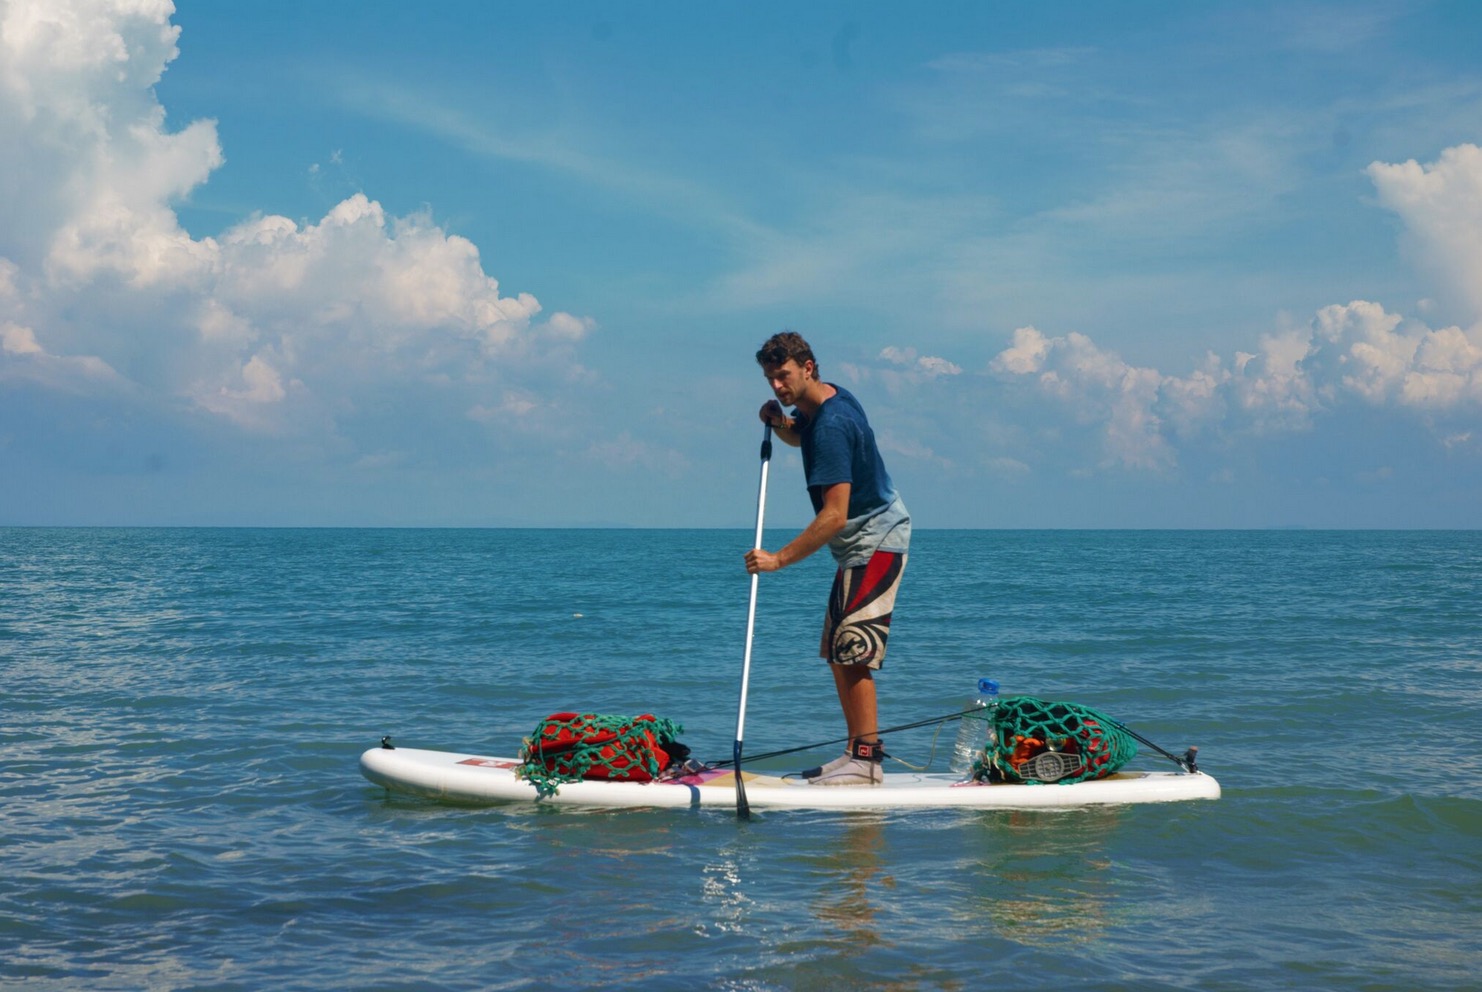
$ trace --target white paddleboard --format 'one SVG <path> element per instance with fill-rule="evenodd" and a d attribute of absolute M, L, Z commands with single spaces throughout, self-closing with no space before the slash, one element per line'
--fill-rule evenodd
<path fill-rule="evenodd" d="M 801 778 L 785 778 L 742 770 L 747 800 L 751 808 L 862 809 L 952 807 L 1026 809 L 1166 802 L 1220 798 L 1219 782 L 1204 773 L 1122 771 L 1102 779 L 1069 784 L 992 784 L 961 781 L 949 773 L 887 772 L 881 786 L 810 786 Z M 533 784 L 515 777 L 518 759 L 399 747 L 367 749 L 359 759 L 362 773 L 372 782 L 396 792 L 462 804 L 525 802 L 604 807 L 665 807 L 736 806 L 735 773 L 729 769 L 714 769 L 674 779 L 644 783 L 587 780 L 560 785 L 556 794 L 540 800 Z"/>

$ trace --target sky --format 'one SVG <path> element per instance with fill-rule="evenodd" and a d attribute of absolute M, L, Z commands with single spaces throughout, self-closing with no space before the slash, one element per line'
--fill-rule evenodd
<path fill-rule="evenodd" d="M 373 0 L 0 0 L 0 525 L 752 527 L 757 509 L 759 406 L 771 396 L 752 356 L 769 334 L 792 328 L 812 342 L 824 378 L 859 396 L 918 528 L 1479 528 L 1482 506 L 1482 6 L 1464 2 L 1094 3 L 384 3 Z M 802 527 L 811 516 L 796 450 L 780 448 L 769 471 L 768 527 Z"/>

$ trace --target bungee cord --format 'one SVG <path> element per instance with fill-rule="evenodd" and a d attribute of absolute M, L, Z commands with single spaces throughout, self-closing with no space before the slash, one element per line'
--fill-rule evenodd
<path fill-rule="evenodd" d="M 886 728 L 876 729 L 875 735 L 892 734 L 935 724 L 938 728 L 932 739 L 931 752 L 924 767 L 915 766 L 887 752 L 886 756 L 915 770 L 929 767 L 935 756 L 937 742 L 942 726 L 950 722 L 981 712 L 979 708 L 973 707 L 961 711 Z M 1191 746 L 1180 756 L 1170 752 L 1118 721 L 1110 720 L 1111 724 L 1151 750 L 1174 763 L 1187 773 L 1198 774 L 1197 759 L 1198 746 Z M 747 761 L 754 762 L 846 743 L 852 739 L 847 736 L 748 756 Z M 706 767 L 717 768 L 731 767 L 734 762 L 730 759 L 711 763 Z"/>
<path fill-rule="evenodd" d="M 771 751 L 747 757 L 748 763 L 792 754 L 849 742 L 851 738 L 847 736 L 789 748 Z M 942 725 L 953 720 L 958 720 L 970 713 L 978 712 L 977 707 L 955 713 L 873 731 L 874 736 L 900 732 L 934 724 Z M 709 767 L 720 768 L 728 767 L 733 763 L 727 759 L 711 763 Z"/>

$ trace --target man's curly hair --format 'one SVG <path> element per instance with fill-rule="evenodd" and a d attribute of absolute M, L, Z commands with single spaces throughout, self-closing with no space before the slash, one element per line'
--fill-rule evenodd
<path fill-rule="evenodd" d="M 771 336 L 756 354 L 756 361 L 763 369 L 779 367 L 790 359 L 795 360 L 800 367 L 808 361 L 813 361 L 816 376 L 818 364 L 809 344 L 801 335 L 791 331 L 783 331 Z"/>

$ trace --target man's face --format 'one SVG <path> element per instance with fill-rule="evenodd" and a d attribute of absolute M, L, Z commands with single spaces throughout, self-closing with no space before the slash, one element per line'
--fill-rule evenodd
<path fill-rule="evenodd" d="M 764 368 L 764 373 L 778 401 L 785 405 L 795 405 L 811 377 L 811 361 L 804 366 L 799 366 L 795 359 L 788 359 L 782 365 Z"/>

